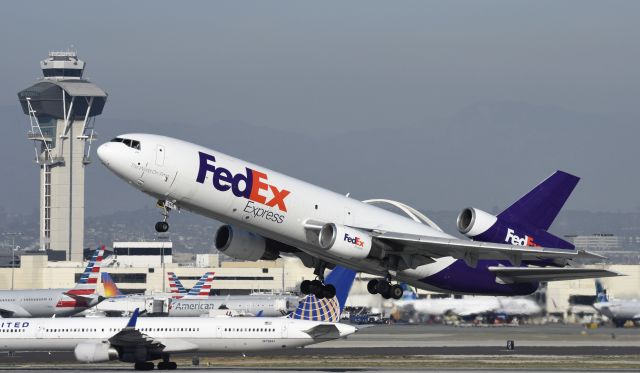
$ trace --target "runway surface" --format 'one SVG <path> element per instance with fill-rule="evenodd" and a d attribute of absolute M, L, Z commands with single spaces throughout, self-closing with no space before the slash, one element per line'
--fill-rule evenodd
<path fill-rule="evenodd" d="M 510 327 L 459 327 L 436 325 L 381 325 L 364 328 L 347 339 L 327 342 L 305 348 L 243 354 L 233 353 L 217 353 L 197 354 L 200 366 L 193 366 L 193 354 L 175 355 L 174 359 L 181 369 L 244 372 L 268 369 L 275 371 L 337 371 L 380 372 L 404 370 L 439 371 L 499 370 L 504 371 L 524 369 L 592 371 L 628 370 L 633 371 L 640 370 L 640 329 L 619 329 L 608 327 L 596 329 L 586 329 L 580 326 L 555 325 Z M 11 371 L 75 370 L 121 371 L 131 369 L 131 365 L 117 362 L 93 365 L 81 365 L 76 362 L 72 353 L 35 353 L 19 352 L 14 356 L 0 355 L 0 370 Z M 507 350 L 507 340 L 514 340 L 515 350 Z"/>

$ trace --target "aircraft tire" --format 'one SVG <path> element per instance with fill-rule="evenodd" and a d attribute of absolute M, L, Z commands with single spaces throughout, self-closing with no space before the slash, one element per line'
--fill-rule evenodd
<path fill-rule="evenodd" d="M 163 221 L 164 222 L 158 222 L 155 224 L 155 228 L 156 232 L 161 233 L 167 232 L 169 229 L 169 225 L 168 223 Z"/>
<path fill-rule="evenodd" d="M 310 292 L 315 295 L 317 299 L 323 299 L 324 297 L 324 293 L 323 289 L 324 287 L 321 281 L 317 280 L 312 280 L 310 286 Z"/>
<path fill-rule="evenodd" d="M 140 370 L 144 371 L 153 370 L 154 368 L 154 364 L 151 362 L 140 362 L 134 364 L 134 369 L 136 370 Z"/>
<path fill-rule="evenodd" d="M 396 284 L 391 287 L 390 292 L 392 298 L 397 300 L 401 299 L 403 294 L 403 290 L 401 286 Z"/>
<path fill-rule="evenodd" d="M 378 293 L 377 288 L 377 287 L 379 280 L 377 279 L 371 279 L 367 284 L 367 289 L 370 294 L 374 295 Z"/>
<path fill-rule="evenodd" d="M 300 290 L 303 295 L 307 295 L 311 293 L 310 287 L 311 285 L 311 281 L 309 280 L 304 280 L 301 282 L 300 289 Z"/>
<path fill-rule="evenodd" d="M 336 289 L 334 285 L 330 284 L 324 286 L 323 291 L 324 298 L 330 299 L 336 296 Z"/>

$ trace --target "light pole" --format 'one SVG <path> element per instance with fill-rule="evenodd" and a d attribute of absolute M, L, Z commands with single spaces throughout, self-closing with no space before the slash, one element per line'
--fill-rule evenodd
<path fill-rule="evenodd" d="M 7 233 L 4 235 L 11 236 L 12 236 L 12 248 L 11 246 L 12 254 L 12 260 L 11 265 L 12 269 L 11 282 L 11 290 L 14 290 L 14 282 L 15 262 L 15 253 L 18 247 L 15 244 L 15 240 L 16 236 L 19 236 L 23 234 L 20 232 L 9 232 L 11 233 Z"/>

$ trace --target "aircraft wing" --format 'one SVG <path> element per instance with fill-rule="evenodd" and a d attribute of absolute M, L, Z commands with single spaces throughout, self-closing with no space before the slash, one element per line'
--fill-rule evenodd
<path fill-rule="evenodd" d="M 96 294 L 92 294 L 88 296 L 76 294 L 71 292 L 64 292 L 63 294 L 77 301 L 84 302 L 88 303 L 86 304 L 91 304 L 94 300 L 98 300 L 98 303 L 105 299 L 104 297 L 95 295 Z"/>
<path fill-rule="evenodd" d="M 307 330 L 302 331 L 307 334 L 314 339 L 335 339 L 340 338 L 340 333 L 337 327 L 333 324 L 321 324 L 313 327 Z"/>
<path fill-rule="evenodd" d="M 563 259 L 586 258 L 604 258 L 598 255 L 581 250 L 575 251 L 525 246 L 516 246 L 483 242 L 462 240 L 453 238 L 441 238 L 428 236 L 390 232 L 377 233 L 373 232 L 373 238 L 398 249 L 400 256 L 404 256 L 407 263 L 412 267 L 411 263 L 417 261 L 428 263 L 434 258 L 450 256 L 459 259 L 464 259 L 470 266 L 475 267 L 478 260 L 484 259 L 501 260 L 508 260 L 515 265 L 520 265 L 522 260 Z M 415 255 L 419 258 L 411 258 Z"/>
<path fill-rule="evenodd" d="M 501 280 L 506 283 L 529 282 L 537 282 L 556 281 L 578 279 L 607 277 L 622 276 L 619 273 L 601 269 L 579 268 L 565 267 L 561 268 L 553 267 L 500 267 L 496 266 L 487 268 Z"/>
<path fill-rule="evenodd" d="M 0 318 L 23 317 L 31 317 L 31 314 L 22 307 L 15 303 L 0 303 Z"/>

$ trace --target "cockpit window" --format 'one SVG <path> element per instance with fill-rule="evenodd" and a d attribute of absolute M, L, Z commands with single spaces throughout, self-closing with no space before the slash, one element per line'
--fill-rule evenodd
<path fill-rule="evenodd" d="M 141 150 L 140 142 L 136 140 L 128 139 L 127 139 L 116 137 L 109 141 L 112 142 L 120 142 L 127 146 L 137 150 Z"/>

